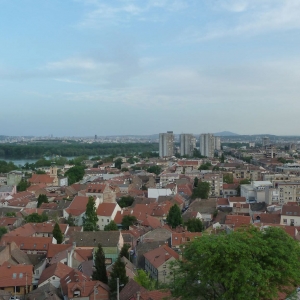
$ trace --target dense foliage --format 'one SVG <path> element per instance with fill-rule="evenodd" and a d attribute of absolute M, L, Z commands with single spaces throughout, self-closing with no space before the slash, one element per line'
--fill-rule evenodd
<path fill-rule="evenodd" d="M 96 206 L 94 198 L 91 196 L 90 196 L 87 203 L 85 215 L 83 218 L 83 230 L 86 231 L 94 231 L 98 230 L 98 224 L 97 226 L 98 219 L 96 211 Z"/>
<path fill-rule="evenodd" d="M 151 165 L 148 169 L 147 167 L 147 172 L 157 174 L 155 175 L 159 175 L 161 173 L 162 169 L 160 166 L 156 165 L 152 166 Z"/>
<path fill-rule="evenodd" d="M 137 275 L 134 278 L 134 279 L 138 284 L 142 286 L 148 290 L 155 290 L 156 286 L 156 281 L 149 276 L 149 274 L 147 274 L 147 272 L 141 269 L 137 271 Z"/>
<path fill-rule="evenodd" d="M 2 236 L 8 232 L 7 228 L 2 226 L 0 228 L 0 240 Z"/>
<path fill-rule="evenodd" d="M 173 295 L 182 299 L 228 300 L 261 299 L 278 299 L 278 293 L 281 292 L 289 294 L 294 291 L 300 282 L 300 247 L 298 242 L 293 239 L 280 228 L 274 227 L 270 227 L 262 231 L 253 226 L 242 228 L 229 234 L 224 233 L 219 235 L 204 235 L 200 238 L 193 241 L 186 245 L 183 254 L 183 260 L 176 262 L 173 267 L 174 277 Z"/>
<path fill-rule="evenodd" d="M 212 166 L 210 162 L 207 162 L 203 164 L 197 169 L 202 170 L 209 170 L 211 166 Z"/>
<path fill-rule="evenodd" d="M 134 201 L 134 198 L 131 196 L 122 196 L 120 200 L 118 201 L 118 205 L 122 208 L 126 207 L 131 206 Z"/>
<path fill-rule="evenodd" d="M 208 199 L 209 195 L 210 188 L 210 184 L 207 182 L 199 182 L 197 186 L 193 190 L 192 198 L 195 199 L 195 198 Z"/>
<path fill-rule="evenodd" d="M 41 193 L 38 197 L 37 204 L 38 209 L 40 207 L 42 203 L 48 203 L 48 199 L 46 195 L 42 194 Z"/>
<path fill-rule="evenodd" d="M 203 229 L 203 225 L 200 219 L 194 218 L 190 219 L 184 224 L 187 226 L 187 230 L 191 232 L 201 232 Z"/>
<path fill-rule="evenodd" d="M 233 174 L 228 173 L 224 173 L 226 174 L 223 174 L 223 182 L 228 184 L 232 184 L 233 182 Z"/>
<path fill-rule="evenodd" d="M 113 220 L 111 221 L 110 222 L 110 223 L 104 226 L 104 231 L 117 231 L 118 229 L 117 225 Z"/>
<path fill-rule="evenodd" d="M 145 154 L 151 156 L 158 154 L 153 154 L 152 151 L 158 151 L 158 143 L 91 143 L 91 144 L 72 141 L 65 143 L 61 141 L 50 142 L 39 142 L 26 144 L 0 144 L 0 157 L 9 158 L 38 158 L 46 156 L 50 157 L 53 155 L 65 156 L 98 155 L 118 155 L 124 153 L 135 153 L 148 152 Z"/>
<path fill-rule="evenodd" d="M 183 224 L 183 222 L 180 209 L 178 205 L 176 204 L 174 204 L 170 209 L 166 220 L 168 224 L 169 225 L 173 228 L 175 228 L 179 225 Z"/>
<path fill-rule="evenodd" d="M 54 238 L 57 240 L 57 244 L 61 244 L 63 240 L 63 235 L 58 223 L 55 223 L 54 228 L 52 233 Z"/>
<path fill-rule="evenodd" d="M 0 173 L 8 173 L 14 170 L 17 170 L 18 169 L 18 165 L 17 167 L 13 162 L 8 162 L 1 160 L 0 161 Z"/>
<path fill-rule="evenodd" d="M 33 213 L 25 217 L 25 221 L 28 223 L 42 223 L 48 221 L 48 216 L 44 213 L 43 212 L 40 216 L 38 213 Z"/>
<path fill-rule="evenodd" d="M 123 229 L 127 229 L 127 230 L 130 228 L 128 227 L 136 223 L 137 221 L 136 217 L 131 215 L 125 215 L 122 219 L 122 224 L 121 222 Z"/>
<path fill-rule="evenodd" d="M 17 191 L 19 192 L 26 191 L 27 189 L 30 185 L 30 184 L 27 180 L 22 178 L 18 185 L 17 186 Z"/>
<path fill-rule="evenodd" d="M 119 255 L 121 256 L 119 257 L 126 257 L 129 261 L 130 257 L 129 250 L 131 246 L 129 245 L 131 244 L 125 243 L 124 243 Z"/>
<path fill-rule="evenodd" d="M 94 280 L 98 280 L 106 284 L 108 283 L 108 279 L 106 270 L 105 259 L 105 255 L 102 247 L 100 243 L 98 245 L 98 249 L 96 250 L 95 259 L 95 270 L 93 271 L 92 278 Z"/>
<path fill-rule="evenodd" d="M 69 177 L 68 178 L 68 181 L 69 185 L 73 185 L 72 184 L 77 182 L 81 180 L 82 180 L 85 170 L 84 172 L 84 167 L 79 165 L 75 165 L 75 166 L 71 168 L 67 171 L 65 172 L 65 176 Z"/>

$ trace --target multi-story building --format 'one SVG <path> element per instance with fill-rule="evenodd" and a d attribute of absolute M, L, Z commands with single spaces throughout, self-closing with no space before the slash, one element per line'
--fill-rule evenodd
<path fill-rule="evenodd" d="M 193 152 L 196 147 L 196 141 L 195 137 L 191 134 L 180 134 L 180 152 L 181 156 L 185 155 L 192 156 L 193 154 Z"/>
<path fill-rule="evenodd" d="M 262 145 L 263 147 L 266 146 L 270 145 L 270 138 L 268 137 L 263 137 L 262 140 Z"/>
<path fill-rule="evenodd" d="M 204 174 L 200 174 L 200 178 L 202 182 L 208 182 L 210 185 L 210 189 L 209 196 L 212 197 L 221 197 L 219 196 L 223 195 L 223 174 L 219 173 L 208 173 Z"/>
<path fill-rule="evenodd" d="M 215 150 L 221 150 L 221 139 L 222 138 L 218 137 L 213 138 L 215 139 Z"/>
<path fill-rule="evenodd" d="M 169 131 L 166 133 L 160 133 L 159 136 L 159 156 L 162 157 L 169 157 L 174 155 L 174 136 L 173 131 Z"/>
<path fill-rule="evenodd" d="M 202 155 L 209 157 L 214 157 L 215 143 L 215 138 L 213 135 L 213 134 L 208 133 L 206 134 L 201 134 L 200 137 L 200 151 Z"/>

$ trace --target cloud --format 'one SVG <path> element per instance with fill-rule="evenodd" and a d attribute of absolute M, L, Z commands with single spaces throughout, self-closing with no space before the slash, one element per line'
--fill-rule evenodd
<path fill-rule="evenodd" d="M 163 14 L 170 12 L 179 12 L 188 7 L 188 1 L 178 0 L 146 0 L 142 1 L 132 0 L 114 0 L 110 1 L 96 0 L 92 1 L 88 0 L 76 0 L 83 3 L 88 9 L 83 18 L 79 23 L 79 27 L 100 28 L 108 25 L 116 25 L 129 22 L 133 20 L 142 21 L 161 22 L 164 18 Z"/>
<path fill-rule="evenodd" d="M 179 40 L 182 42 L 196 42 L 231 36 L 257 35 L 275 31 L 283 31 L 295 29 L 300 29 L 300 1 L 296 0 L 291 0 L 287 1 L 283 0 L 221 0 L 219 1 L 214 1 L 213 4 L 208 4 L 212 11 L 218 10 L 218 13 L 223 13 L 223 15 L 217 19 L 214 19 L 213 22 L 207 22 L 202 28 L 196 27 L 192 27 L 188 28 L 181 33 Z"/>

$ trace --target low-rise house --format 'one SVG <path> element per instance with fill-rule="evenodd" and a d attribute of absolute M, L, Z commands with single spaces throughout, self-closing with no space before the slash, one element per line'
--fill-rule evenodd
<path fill-rule="evenodd" d="M 144 254 L 145 260 L 145 269 L 152 278 L 159 282 L 167 283 L 170 282 L 171 278 L 170 277 L 171 273 L 170 264 L 171 262 L 179 259 L 179 254 L 177 253 L 172 249 L 166 245 L 162 245 L 161 247 L 155 249 L 148 252 Z"/>
<path fill-rule="evenodd" d="M 242 204 L 246 204 L 246 202 L 247 202 L 245 197 L 229 197 L 228 200 L 230 207 L 231 207 L 235 206 L 233 205 L 238 203 Z"/>
<path fill-rule="evenodd" d="M 92 183 L 90 184 L 89 184 L 86 190 L 86 196 L 94 196 L 98 198 L 99 200 L 99 204 L 104 202 L 105 203 L 116 203 L 116 194 L 113 187 L 108 184 L 104 183 Z"/>
<path fill-rule="evenodd" d="M 225 225 L 227 225 L 227 227 L 233 230 L 239 227 L 244 226 L 251 224 L 251 218 L 250 216 L 236 215 L 227 215 L 225 221 Z"/>
<path fill-rule="evenodd" d="M 216 206 L 217 210 L 219 208 L 226 208 L 231 207 L 229 203 L 229 202 L 228 198 L 219 198 L 218 197 Z"/>
<path fill-rule="evenodd" d="M 234 203 L 232 209 L 232 214 L 238 215 L 240 214 L 245 215 L 249 215 L 250 211 L 250 204 L 248 203 Z"/>
<path fill-rule="evenodd" d="M 282 207 L 282 211 L 281 215 L 280 224 L 283 225 L 296 226 L 300 226 L 300 206 L 296 205 L 283 205 Z"/>
<path fill-rule="evenodd" d="M 232 184 L 223 183 L 223 196 L 226 197 L 232 196 L 236 196 L 238 191 L 237 191 L 239 184 L 234 183 Z"/>
<path fill-rule="evenodd" d="M 117 258 L 124 243 L 123 237 L 120 231 L 104 231 L 90 232 L 84 231 L 86 232 L 73 232 L 70 238 L 70 242 L 76 243 L 76 247 L 79 247 L 83 249 L 94 247 L 94 256 L 97 249 L 98 249 L 98 244 L 101 244 L 105 255 L 106 260 L 106 264 L 109 265 L 116 261 Z"/>
<path fill-rule="evenodd" d="M 280 213 L 259 213 L 261 214 L 254 213 L 252 217 L 253 223 L 268 224 L 280 224 L 280 221 L 281 217 Z"/>
<path fill-rule="evenodd" d="M 32 177 L 27 181 L 29 181 L 31 185 L 44 184 L 47 186 L 58 186 L 58 180 L 57 176 L 51 176 L 47 174 L 32 174 Z"/>
<path fill-rule="evenodd" d="M 64 277 L 69 274 L 74 270 L 68 266 L 64 264 L 59 262 L 48 267 L 43 271 L 38 282 L 38 286 L 40 287 L 48 283 L 50 283 L 57 288 L 60 286 L 60 280 Z"/>
<path fill-rule="evenodd" d="M 98 221 L 97 223 L 99 227 L 100 230 L 104 230 L 105 225 L 107 225 L 112 221 L 114 220 L 116 215 L 118 211 L 122 211 L 121 210 L 120 206 L 116 203 L 102 203 L 98 206 L 97 211 Z"/>
<path fill-rule="evenodd" d="M 75 298 L 79 300 L 93 299 L 98 300 L 109 300 L 109 286 L 100 281 L 93 281 L 89 278 L 79 271 L 74 269 L 69 274 L 63 277 L 60 281 L 62 293 L 65 300 L 70 300 Z"/>
<path fill-rule="evenodd" d="M 4 185 L 2 186 L 0 186 L 0 199 L 4 199 L 9 196 L 11 196 L 17 193 L 16 186 Z"/>
<path fill-rule="evenodd" d="M 29 293 L 32 289 L 33 267 L 32 265 L 17 265 L 13 266 L 9 264 L 4 265 L 0 266 L 0 289 L 10 293 L 19 297 L 21 297 L 25 294 Z"/>
<path fill-rule="evenodd" d="M 186 243 L 194 240 L 195 239 L 199 238 L 203 235 L 202 234 L 201 232 L 190 232 L 186 231 L 184 232 L 178 233 L 174 232 L 172 233 L 171 244 L 172 249 L 176 250 L 174 251 L 179 251 L 180 247 L 181 246 Z"/>

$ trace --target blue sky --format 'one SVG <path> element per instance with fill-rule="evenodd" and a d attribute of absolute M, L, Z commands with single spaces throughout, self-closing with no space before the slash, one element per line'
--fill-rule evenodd
<path fill-rule="evenodd" d="M 281 135 L 300 134 L 298 113 L 300 109 L 300 0 L 70 0 L 0 0 L 0 100 L 1 106 L 0 121 L 1 135 L 43 135 L 66 136 L 140 134 L 150 134 L 172 130 L 177 133 L 189 132 L 198 133 L 228 130 L 243 134 L 269 133 Z"/>

